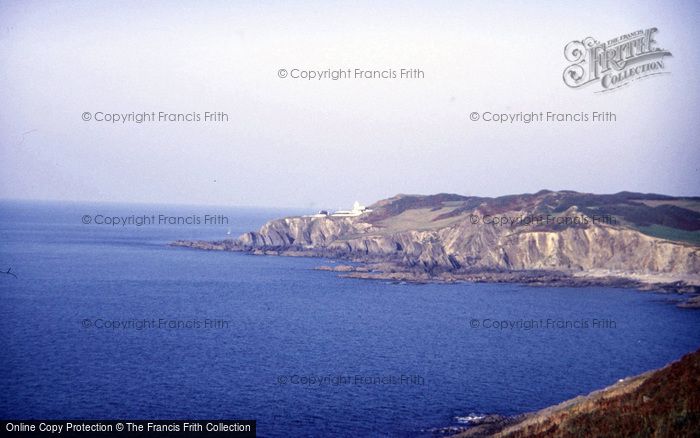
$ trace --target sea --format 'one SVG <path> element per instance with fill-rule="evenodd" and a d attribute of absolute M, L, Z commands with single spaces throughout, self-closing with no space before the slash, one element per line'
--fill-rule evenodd
<path fill-rule="evenodd" d="M 571 288 L 531 287 L 515 284 L 421 284 L 340 278 L 335 272 L 314 270 L 319 266 L 333 266 L 343 261 L 312 258 L 261 256 L 169 246 L 176 239 L 219 240 L 257 229 L 269 219 L 304 212 L 295 210 L 129 204 L 0 201 L 0 418 L 12 419 L 255 419 L 259 437 L 324 436 L 418 437 L 439 435 L 443 428 L 468 426 L 471 420 L 487 414 L 511 415 L 537 410 L 664 365 L 700 347 L 700 311 L 677 308 L 677 295 L 601 287 Z"/>

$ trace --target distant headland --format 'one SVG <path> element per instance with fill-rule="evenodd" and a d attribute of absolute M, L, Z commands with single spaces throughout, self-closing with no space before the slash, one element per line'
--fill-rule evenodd
<path fill-rule="evenodd" d="M 210 250 L 238 251 L 254 254 L 321 257 L 359 262 L 359 265 L 334 265 L 320 268 L 339 272 L 346 277 L 416 282 L 445 282 L 468 281 L 507 282 L 561 286 L 607 285 L 691 293 L 700 293 L 700 197 L 683 197 L 625 192 L 603 195 L 565 191 L 543 190 L 533 194 L 510 195 L 493 198 L 452 194 L 420 195 L 398 195 L 365 207 L 357 201 L 352 209 L 271 220 L 258 231 L 245 233 L 237 238 L 218 241 L 176 241 L 171 245 Z M 697 296 L 681 305 L 692 307 L 700 305 Z"/>

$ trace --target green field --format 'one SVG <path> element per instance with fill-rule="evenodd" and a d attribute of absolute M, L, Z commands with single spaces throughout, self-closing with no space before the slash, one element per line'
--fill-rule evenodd
<path fill-rule="evenodd" d="M 636 227 L 639 231 L 650 236 L 676 241 L 690 243 L 696 245 L 700 245 L 700 231 L 687 231 L 660 225 L 650 225 L 652 226 Z"/>

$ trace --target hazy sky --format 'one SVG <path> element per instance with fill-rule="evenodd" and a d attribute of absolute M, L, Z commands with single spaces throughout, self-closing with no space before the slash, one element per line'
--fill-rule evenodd
<path fill-rule="evenodd" d="M 0 2 L 0 198 L 121 201 L 326 208 L 349 206 L 356 199 L 368 204 L 394 194 L 451 192 L 478 195 L 497 195 L 537 191 L 544 188 L 610 193 L 624 190 L 700 196 L 699 147 L 700 4 L 696 2 L 483 2 L 194 2 Z M 566 62 L 562 51 L 568 42 L 590 36 L 602 41 L 648 27 L 657 27 L 656 44 L 674 54 L 664 61 L 671 74 L 648 78 L 608 94 L 595 94 L 591 88 L 572 90 L 561 81 Z M 501 125 L 468 120 L 470 112 L 568 112 L 613 111 L 618 122 L 605 124 L 579 123 Z M 114 124 L 81 120 L 84 112 L 124 113 L 153 111 L 176 113 L 219 111 L 229 113 L 229 123 L 174 123 Z M 423 69 L 425 79 L 310 81 L 277 77 L 279 69 Z"/>

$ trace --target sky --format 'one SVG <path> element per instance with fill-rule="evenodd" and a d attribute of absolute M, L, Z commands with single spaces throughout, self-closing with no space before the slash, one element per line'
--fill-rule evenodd
<path fill-rule="evenodd" d="M 487 196 L 565 189 L 608 194 L 623 190 L 700 196 L 700 123 L 700 48 L 700 2 L 478 2 L 330 2 L 61 2 L 1 1 L 0 10 L 0 199 L 25 199 L 319 208 L 349 207 L 355 199 L 366 204 L 401 193 L 431 194 L 443 192 Z M 648 27 L 657 27 L 656 44 L 673 54 L 665 59 L 667 74 L 650 77 L 609 93 L 596 93 L 589 87 L 571 89 L 562 82 L 565 44 L 591 36 L 602 41 Z M 471 112 L 574 112 L 610 111 L 616 114 L 616 122 L 508 124 L 469 120 Z M 341 69 L 372 70 L 418 68 L 425 74 L 422 79 L 305 80 L 279 76 L 279 71 Z M 188 114 L 220 111 L 228 114 L 228 122 L 112 123 L 94 120 L 97 113 L 155 112 Z"/>

